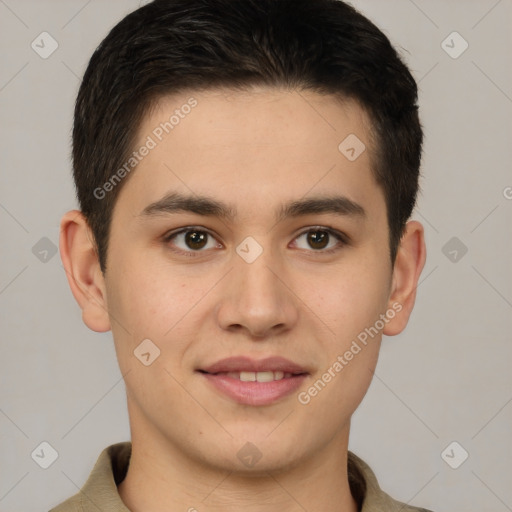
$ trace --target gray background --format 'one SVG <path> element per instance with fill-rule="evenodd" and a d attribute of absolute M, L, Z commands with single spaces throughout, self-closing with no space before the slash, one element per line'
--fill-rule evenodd
<path fill-rule="evenodd" d="M 375 379 L 354 419 L 350 448 L 373 467 L 383 488 L 395 498 L 442 512 L 455 511 L 502 512 L 512 509 L 511 363 L 512 291 L 512 174 L 510 170 L 512 139 L 512 68 L 511 63 L 512 1 L 362 0 L 353 4 L 380 26 L 401 51 L 419 82 L 422 118 L 426 134 L 422 190 L 414 217 L 425 225 L 428 255 L 418 292 L 417 304 L 408 328 L 398 337 L 385 338 Z M 0 511 L 44 511 L 76 492 L 83 484 L 101 450 L 109 444 L 130 438 L 124 391 L 110 335 L 93 333 L 83 325 L 79 308 L 71 295 L 58 254 L 50 252 L 58 244 L 59 222 L 64 211 L 76 207 L 69 160 L 73 103 L 82 73 L 93 50 L 114 24 L 141 3 L 136 0 L 112 1 L 0 0 L 0 109 L 2 121 L 0 143 L 0 221 L 2 232 L 0 276 L 0 309 L 2 321 L 0 408 Z M 42 469 L 30 455 L 45 440 L 58 451 L 58 459 L 47 469 Z M 46 30 L 60 45 L 50 57 L 42 59 L 30 46 Z M 462 38 L 449 35 L 456 30 L 470 46 L 455 59 L 463 46 Z M 449 466 L 461 463 L 464 449 L 470 455 L 456 470 Z M 461 445 L 449 448 L 443 460 L 442 453 L 453 440 Z"/>

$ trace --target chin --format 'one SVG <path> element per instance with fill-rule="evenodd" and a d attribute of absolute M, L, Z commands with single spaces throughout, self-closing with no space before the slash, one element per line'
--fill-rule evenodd
<path fill-rule="evenodd" d="M 288 470 L 298 465 L 305 457 L 304 448 L 301 444 L 301 452 L 297 452 L 297 443 L 292 443 L 290 439 L 285 440 L 276 436 L 273 440 L 260 432 L 254 436 L 234 437 L 227 442 L 222 444 L 215 440 L 203 440 L 208 443 L 208 448 L 200 454 L 202 461 L 216 470 L 222 470 L 245 476 L 258 477 L 268 477 L 269 472 L 273 473 Z"/>

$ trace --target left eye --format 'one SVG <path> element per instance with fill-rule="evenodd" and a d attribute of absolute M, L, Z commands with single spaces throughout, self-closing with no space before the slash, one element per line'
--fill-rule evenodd
<path fill-rule="evenodd" d="M 328 229 L 313 229 L 305 232 L 298 236 L 295 240 L 305 239 L 308 246 L 301 246 L 297 241 L 296 245 L 301 249 L 308 249 L 312 248 L 316 251 L 333 249 L 342 242 L 343 242 L 342 237 L 335 232 Z M 334 237 L 334 243 L 330 244 Z"/>

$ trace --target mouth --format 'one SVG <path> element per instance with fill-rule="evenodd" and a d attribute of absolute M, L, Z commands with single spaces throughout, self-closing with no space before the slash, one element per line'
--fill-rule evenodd
<path fill-rule="evenodd" d="M 245 357 L 232 357 L 218 362 L 203 369 L 198 369 L 197 373 L 203 375 L 210 388 L 216 392 L 240 404 L 256 406 L 269 405 L 284 399 L 300 387 L 310 373 L 304 368 L 286 359 L 278 357 L 272 357 L 261 360 L 255 360 Z"/>
<path fill-rule="evenodd" d="M 245 382 L 268 382 L 277 381 L 290 378 L 298 375 L 302 375 L 302 373 L 294 373 L 279 371 L 260 371 L 256 372 L 246 371 L 235 372 L 231 371 L 229 372 L 220 372 L 216 373 L 202 372 L 210 375 L 223 376 Z"/>

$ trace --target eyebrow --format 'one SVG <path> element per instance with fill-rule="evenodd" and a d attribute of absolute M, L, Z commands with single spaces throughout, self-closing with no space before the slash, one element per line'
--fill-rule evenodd
<path fill-rule="evenodd" d="M 232 222 L 237 216 L 236 208 L 207 196 L 187 195 L 174 192 L 169 194 L 145 207 L 138 216 L 145 217 L 150 217 L 183 212 L 188 212 L 203 216 L 214 216 Z M 314 214 L 321 214 L 332 213 L 343 217 L 365 218 L 367 213 L 361 205 L 344 196 L 323 196 L 293 201 L 281 206 L 276 215 L 276 223 L 288 218 L 294 218 Z"/>

